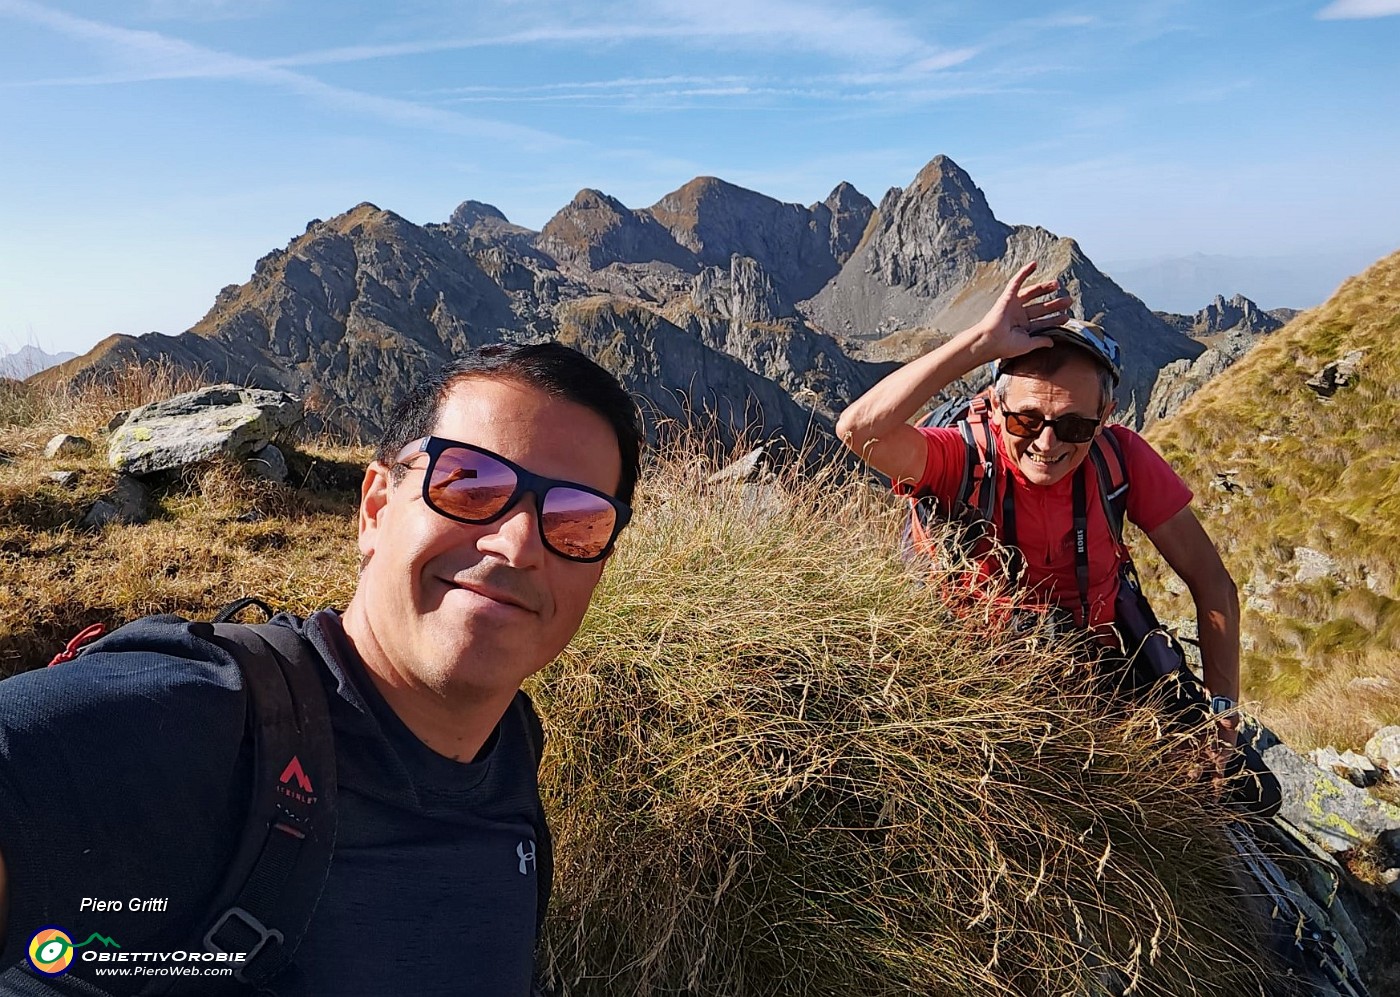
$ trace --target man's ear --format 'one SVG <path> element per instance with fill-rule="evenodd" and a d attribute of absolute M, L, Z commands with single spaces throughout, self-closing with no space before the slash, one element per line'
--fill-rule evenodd
<path fill-rule="evenodd" d="M 376 460 L 368 465 L 362 483 L 358 519 L 358 546 L 362 555 L 369 556 L 374 550 L 380 519 L 388 502 L 392 486 L 390 470 Z"/>

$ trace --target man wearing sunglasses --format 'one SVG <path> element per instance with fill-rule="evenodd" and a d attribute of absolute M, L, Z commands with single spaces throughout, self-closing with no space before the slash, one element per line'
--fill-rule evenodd
<path fill-rule="evenodd" d="M 89 934 L 114 939 L 126 953 L 217 950 L 253 953 L 243 971 L 268 994 L 378 997 L 398 993 L 525 997 L 531 992 L 536 940 L 550 881 L 550 846 L 536 781 L 543 732 L 520 683 L 560 654 L 579 627 L 607 560 L 629 518 L 643 441 L 636 404 L 612 375 L 573 349 L 544 345 L 485 347 L 428 376 L 395 412 L 363 479 L 358 519 L 360 580 L 346 609 L 272 621 L 288 635 L 267 645 L 295 665 L 278 676 L 309 675 L 330 720 L 325 726 L 337 789 L 330 858 L 303 877 L 300 840 L 324 838 L 326 825 L 303 820 L 328 781 L 305 740 L 291 760 L 274 759 L 276 816 L 253 837 L 247 830 L 263 744 L 250 730 L 273 722 L 257 704 L 259 683 L 222 633 L 166 615 L 129 624 L 58 667 L 17 675 L 0 686 L 0 993 L 135 993 L 150 977 L 94 976 L 93 968 L 119 959 L 99 953 Z M 267 855 L 223 917 L 208 906 L 250 839 Z M 273 921 L 264 910 L 310 916 L 302 920 Z M 71 942 L 43 935 L 56 927 L 72 932 Z M 213 993 L 197 979 L 178 992 Z"/>
<path fill-rule="evenodd" d="M 1111 432 L 1128 482 L 1126 517 L 1139 526 L 1188 588 L 1195 602 L 1209 708 L 1216 716 L 1217 743 L 1209 750 L 1218 774 L 1241 764 L 1235 751 L 1239 689 L 1239 612 L 1236 588 L 1215 547 L 1189 506 L 1193 493 L 1146 441 L 1126 427 L 1106 423 L 1116 406 L 1112 395 L 1121 374 L 1118 345 L 1097 327 L 1068 318 L 1071 302 L 1054 281 L 1026 284 L 1035 263 L 1022 267 L 980 322 L 884 378 L 843 412 L 836 426 L 841 439 L 866 462 L 891 478 L 897 494 L 934 498 L 951 519 L 972 444 L 956 427 L 915 427 L 908 422 L 933 395 L 985 364 L 994 364 L 994 386 L 989 401 L 996 494 L 987 496 L 991 533 L 1019 553 L 1012 564 L 1032 603 L 1070 613 L 1076 623 L 1111 640 L 1127 551 L 1118 544 L 1108 520 L 1110 510 L 1097 497 L 1097 463 L 1088 459 L 1097 437 Z M 1006 553 L 983 546 L 978 567 L 981 578 L 1005 577 Z M 1203 709 L 1206 703 L 1197 690 L 1189 695 Z"/>

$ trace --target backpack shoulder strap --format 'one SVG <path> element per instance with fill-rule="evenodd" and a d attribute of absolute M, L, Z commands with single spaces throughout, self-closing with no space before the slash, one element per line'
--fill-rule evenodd
<path fill-rule="evenodd" d="M 226 649 L 238 663 L 248 695 L 248 725 L 253 751 L 253 774 L 247 819 L 208 916 L 199 926 L 206 952 L 246 952 L 246 961 L 234 972 L 234 984 L 262 986 L 287 967 L 311 920 L 329 870 L 334 841 L 336 784 L 334 745 L 326 694 L 321 683 L 319 655 L 301 636 L 286 626 L 193 623 L 198 634 Z M 48 997 L 110 997 L 107 990 L 73 975 L 39 977 L 23 961 L 0 974 L 0 993 Z M 156 981 L 141 990 L 143 994 L 168 993 L 177 983 Z M 210 979 L 209 991 L 228 991 Z"/>
<path fill-rule="evenodd" d="M 1096 437 L 1090 451 L 1090 458 L 1094 463 L 1100 499 L 1116 544 L 1121 548 L 1123 544 L 1123 533 L 1126 516 L 1128 490 L 1130 485 L 1121 446 L 1110 426 Z"/>
<path fill-rule="evenodd" d="M 965 444 L 966 456 L 963 478 L 954 504 L 955 508 L 965 504 L 976 510 L 987 523 L 992 523 L 996 497 L 997 457 L 995 441 L 990 424 L 990 403 L 985 395 L 978 395 L 971 400 L 967 416 L 957 424 Z"/>
<path fill-rule="evenodd" d="M 224 648 L 238 661 L 247 690 L 253 755 L 253 777 L 247 820 L 207 920 L 201 925 L 204 948 L 212 952 L 245 952 L 247 959 L 234 975 L 238 982 L 259 987 L 287 968 L 307 929 L 329 872 L 336 827 L 336 780 L 334 743 L 326 694 L 320 678 L 321 664 L 317 651 L 292 628 L 273 624 L 246 625 L 218 623 L 206 625 L 210 639 Z"/>
<path fill-rule="evenodd" d="M 542 804 L 537 811 L 542 817 L 535 823 L 536 839 L 536 861 L 537 901 L 536 934 L 537 941 L 541 938 L 552 889 L 553 870 L 552 853 L 552 837 L 547 823 L 543 818 Z M 519 691 L 511 708 L 520 710 L 528 750 L 537 772 L 543 755 L 544 737 L 543 729 L 527 693 Z"/>

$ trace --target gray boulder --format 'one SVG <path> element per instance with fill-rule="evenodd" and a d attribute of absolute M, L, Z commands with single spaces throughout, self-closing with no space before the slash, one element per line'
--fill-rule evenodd
<path fill-rule="evenodd" d="M 1393 725 L 1380 728 L 1368 741 L 1364 749 L 1365 755 L 1377 764 L 1385 767 L 1400 778 L 1400 726 Z"/>
<path fill-rule="evenodd" d="M 1364 788 L 1374 785 L 1380 781 L 1382 774 L 1379 768 L 1367 757 L 1350 750 L 1339 752 L 1332 747 L 1316 748 L 1309 756 L 1320 769 L 1337 774 L 1356 786 Z"/>
<path fill-rule="evenodd" d="M 100 527 L 112 522 L 127 524 L 139 524 L 147 521 L 150 516 L 149 495 L 146 488 L 133 475 L 121 474 L 113 491 L 108 496 L 95 502 L 81 523 L 87 527 Z"/>
<path fill-rule="evenodd" d="M 270 444 L 249 455 L 244 465 L 248 472 L 257 477 L 278 483 L 284 483 L 288 476 L 288 466 L 284 455 L 277 446 Z"/>
<path fill-rule="evenodd" d="M 45 457 L 51 459 L 56 458 L 86 456 L 92 452 L 93 447 L 90 441 L 82 437 L 69 434 L 58 434 L 50 439 L 45 448 Z"/>
<path fill-rule="evenodd" d="M 204 461 L 222 454 L 241 459 L 263 448 L 303 419 L 301 400 L 287 393 L 223 384 L 191 392 L 133 410 L 113 433 L 109 446 L 109 463 L 114 469 L 129 474 L 148 474 Z"/>
<path fill-rule="evenodd" d="M 1264 752 L 1264 759 L 1281 783 L 1284 798 L 1280 816 L 1323 848 L 1331 852 L 1348 851 L 1389 831 L 1400 829 L 1400 808 L 1382 801 L 1333 773 L 1323 770 L 1282 743 L 1276 743 Z"/>

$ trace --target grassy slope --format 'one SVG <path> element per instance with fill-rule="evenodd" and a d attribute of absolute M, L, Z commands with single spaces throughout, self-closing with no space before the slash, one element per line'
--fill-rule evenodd
<path fill-rule="evenodd" d="M 1189 400 L 1180 413 L 1154 427 L 1149 437 L 1195 489 L 1198 512 L 1216 541 L 1245 596 L 1245 691 L 1261 701 L 1263 714 L 1299 745 L 1331 742 L 1359 747 L 1379 725 L 1400 723 L 1400 417 L 1400 253 L 1346 282 L 1328 303 L 1299 316 Z M 1321 368 L 1354 350 L 1366 350 L 1357 380 L 1323 401 L 1304 382 Z M 1336 578 L 1296 582 L 1298 547 L 1324 551 L 1340 564 Z M 1217 475 L 1228 473 L 1238 488 L 1229 492 L 1217 485 Z M 1144 555 L 1149 572 L 1161 578 L 1162 566 Z M 1180 596 L 1172 604 L 1173 614 L 1190 615 Z M 1383 681 L 1352 684 L 1359 677 Z"/>
<path fill-rule="evenodd" d="M 354 579 L 353 511 L 358 497 L 346 469 L 366 461 L 368 453 L 331 447 L 317 453 L 321 473 L 337 471 L 339 491 L 312 493 L 249 480 L 233 467 L 214 465 L 165 482 L 155 495 L 155 519 L 146 525 L 87 530 L 78 525 L 92 503 L 115 485 L 115 474 L 107 467 L 103 429 L 114 413 L 194 386 L 185 376 L 151 367 L 113 386 L 89 388 L 78 394 L 0 386 L 0 508 L 0 675 L 44 664 L 73 634 L 94 621 L 111 627 L 141 615 L 166 611 L 204 619 L 237 597 L 255 594 L 283 608 L 304 611 L 347 601 Z M 58 432 L 70 432 L 95 441 L 97 450 L 89 457 L 47 460 L 42 453 L 45 442 Z M 42 474 L 56 470 L 78 470 L 78 485 L 71 490 L 43 480 Z M 305 476 L 311 462 L 302 458 L 294 468 Z"/>

